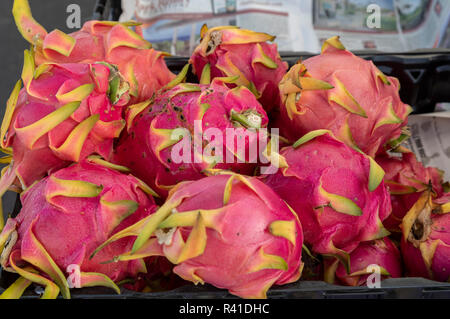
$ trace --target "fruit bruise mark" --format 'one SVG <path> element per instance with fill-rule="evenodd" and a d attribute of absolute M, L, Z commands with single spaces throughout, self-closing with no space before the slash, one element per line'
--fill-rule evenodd
<path fill-rule="evenodd" d="M 221 44 L 221 40 L 222 36 L 221 32 L 217 31 L 213 31 L 212 33 L 211 31 L 210 37 L 206 51 L 206 55 L 212 54 L 211 53 L 215 50 L 217 46 Z"/>

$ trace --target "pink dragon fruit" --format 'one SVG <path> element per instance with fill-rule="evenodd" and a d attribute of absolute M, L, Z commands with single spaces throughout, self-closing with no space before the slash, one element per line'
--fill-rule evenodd
<path fill-rule="evenodd" d="M 340 259 L 346 265 L 349 272 L 349 254 L 357 247 L 360 242 L 378 239 L 389 234 L 382 225 L 382 221 L 391 213 L 391 206 L 389 194 L 382 180 L 384 173 L 372 158 L 359 151 L 353 149 L 335 138 L 331 131 L 325 130 L 316 130 L 305 135 L 292 146 L 283 148 L 280 152 L 280 167 L 275 174 L 267 174 L 262 176 L 263 180 L 269 186 L 297 212 L 304 231 L 305 242 L 310 245 L 312 252 L 327 255 L 332 255 Z"/>
<path fill-rule="evenodd" d="M 388 278 L 398 278 L 402 276 L 402 269 L 400 252 L 393 242 L 385 236 L 384 238 L 360 243 L 356 249 L 350 255 L 350 274 L 347 274 L 345 267 L 335 259 L 333 262 L 327 261 L 326 273 L 325 277 L 326 281 L 332 283 L 336 282 L 350 286 L 362 286 L 367 284 L 368 277 L 374 272 L 375 266 L 379 267 L 381 280 Z"/>
<path fill-rule="evenodd" d="M 267 112 L 279 107 L 280 94 L 279 93 L 278 84 L 286 72 L 288 67 L 287 63 L 282 61 L 277 50 L 277 45 L 267 43 L 267 41 L 273 41 L 276 37 L 263 33 L 256 32 L 249 30 L 245 30 L 232 26 L 222 26 L 209 29 L 204 25 L 201 31 L 201 43 L 194 51 L 189 62 L 193 65 L 194 71 L 199 78 L 205 67 L 211 70 L 211 77 L 235 76 L 239 76 L 235 83 L 239 85 L 248 87 L 257 97 Z"/>
<path fill-rule="evenodd" d="M 450 192 L 437 199 L 433 199 L 431 190 L 422 193 L 418 200 L 404 217 L 401 225 L 403 236 L 401 243 L 401 249 L 406 271 L 408 276 L 417 276 L 439 281 L 446 282 L 450 281 Z"/>
<path fill-rule="evenodd" d="M 302 267 L 301 257 L 303 238 L 301 225 L 295 213 L 271 190 L 256 178 L 235 174 L 220 174 L 207 177 L 200 180 L 180 183 L 172 190 L 165 204 L 152 216 L 114 235 L 96 250 L 99 251 L 116 240 L 129 236 L 138 235 L 133 248 L 129 253 L 114 258 L 114 260 L 128 260 L 135 257 L 157 254 L 157 249 L 175 265 L 174 272 L 184 279 L 196 283 L 208 283 L 220 288 L 228 289 L 230 293 L 245 298 L 266 298 L 266 292 L 273 284 L 280 285 L 296 281 L 300 278 Z"/>
<path fill-rule="evenodd" d="M 371 62 L 355 56 L 344 48 L 338 37 L 334 37 L 326 40 L 322 48 L 322 54 L 308 59 L 293 66 L 284 77 L 279 85 L 282 98 L 282 104 L 279 122 L 281 134 L 292 141 L 311 131 L 319 129 L 329 129 L 340 139 L 352 146 L 356 146 L 372 157 L 388 142 L 394 147 L 407 135 L 402 133 L 402 129 L 407 123 L 407 117 L 412 109 L 401 101 L 398 93 L 399 83 L 396 78 L 386 76 Z"/>
<path fill-rule="evenodd" d="M 388 154 L 377 156 L 375 159 L 379 165 L 383 168 L 386 173 L 384 179 L 385 183 L 388 187 L 391 194 L 392 209 L 392 213 L 384 222 L 385 227 L 391 231 L 401 231 L 399 227 L 403 218 L 409 210 L 419 198 L 422 192 L 429 189 L 430 186 L 433 190 L 436 196 L 439 197 L 443 195 L 442 174 L 437 168 L 431 167 L 425 167 L 420 163 L 412 152 L 402 153 L 400 157 L 389 156 Z"/>
<path fill-rule="evenodd" d="M 36 183 L 21 194 L 22 208 L 17 217 L 8 219 L 7 224 L 0 235 L 1 263 L 4 270 L 15 272 L 21 276 L 20 281 L 28 285 L 32 283 L 46 286 L 43 298 L 56 297 L 60 291 L 64 298 L 70 298 L 69 286 L 77 287 L 106 286 L 120 292 L 116 283 L 128 277 L 134 278 L 138 273 L 146 272 L 146 265 L 140 257 L 130 261 L 121 261 L 116 263 L 102 264 L 104 260 L 128 251 L 132 247 L 134 238 L 125 238 L 112 244 L 97 254 L 95 258 L 88 259 L 94 249 L 113 234 L 145 218 L 156 211 L 156 206 L 151 196 L 153 192 L 143 182 L 132 176 L 124 173 L 127 168 L 111 164 L 96 156 L 91 156 L 81 162 L 60 170 Z M 5 294 L 20 297 L 21 292 L 13 289 Z M 77 267 L 79 271 L 78 277 L 71 277 Z"/>
<path fill-rule="evenodd" d="M 30 53 L 26 50 L 22 75 L 24 88 L 20 89 L 21 85 L 20 80 L 16 85 L 7 103 L 7 106 L 0 133 L 2 151 L 11 155 L 2 160 L 10 161 L 9 167 L 3 172 L 0 184 L 0 194 L 3 194 L 15 180 L 19 189 L 25 189 L 48 173 L 82 159 L 91 154 L 97 153 L 107 159 L 111 157 L 113 149 L 113 139 L 118 137 L 125 125 L 123 114 L 123 107 L 129 100 L 128 85 L 113 66 L 105 63 L 85 64 L 44 64 L 36 69 Z"/>
<path fill-rule="evenodd" d="M 49 33 L 33 19 L 29 5 L 27 0 L 14 0 L 13 13 L 17 27 L 24 38 L 35 46 L 35 61 L 38 66 L 47 62 L 66 63 L 94 63 L 98 61 L 104 61 L 116 65 L 130 85 L 131 102 L 136 103 L 149 99 L 161 88 L 172 80 L 176 76 L 167 69 L 163 57 L 168 54 L 152 49 L 150 43 L 143 39 L 141 35 L 129 28 L 135 27 L 140 31 L 136 22 L 88 21 L 80 30 L 68 35 L 57 29 Z"/>
<path fill-rule="evenodd" d="M 239 173 L 252 175 L 258 159 L 250 151 L 250 147 L 257 147 L 260 135 L 258 129 L 266 127 L 268 122 L 267 115 L 252 93 L 246 88 L 242 86 L 230 89 L 225 85 L 222 78 L 215 78 L 210 85 L 182 83 L 156 97 L 153 102 L 146 102 L 130 107 L 127 117 L 128 133 L 123 136 L 117 146 L 114 162 L 129 167 L 135 175 L 141 178 L 159 193 L 162 197 L 166 197 L 168 190 L 180 181 L 204 178 L 203 170 L 212 168 L 232 170 Z"/>

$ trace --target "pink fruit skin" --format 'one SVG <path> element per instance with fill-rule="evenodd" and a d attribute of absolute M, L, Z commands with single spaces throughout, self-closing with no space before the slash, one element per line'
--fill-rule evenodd
<path fill-rule="evenodd" d="M 214 81 L 211 85 L 188 84 L 195 86 L 196 91 L 183 93 L 185 85 L 181 84 L 156 97 L 154 103 L 134 118 L 133 124 L 128 132 L 121 137 L 116 150 L 114 161 L 130 168 L 134 174 L 142 179 L 163 197 L 167 197 L 167 190 L 179 182 L 186 180 L 195 180 L 204 177 L 202 171 L 210 167 L 217 169 L 227 169 L 244 174 L 252 175 L 257 163 L 257 159 L 248 157 L 250 144 L 257 145 L 258 141 L 258 132 L 243 129 L 249 136 L 245 141 L 244 149 L 248 163 L 238 163 L 237 158 L 227 150 L 232 148 L 226 140 L 227 129 L 235 128 L 235 123 L 231 118 L 231 112 L 243 113 L 250 112 L 261 118 L 261 127 L 266 127 L 268 122 L 267 115 L 252 93 L 244 87 L 236 88 L 231 90 L 221 83 Z M 185 128 L 194 136 L 194 127 L 196 119 L 200 121 L 203 133 L 209 128 L 217 129 L 222 135 L 225 145 L 222 145 L 223 162 L 212 166 L 203 160 L 196 163 L 193 156 L 195 148 L 193 139 L 191 145 L 191 153 L 188 157 L 188 162 L 176 163 L 172 156 L 172 146 L 159 149 L 164 141 L 170 140 L 170 134 L 162 138 L 158 130 L 172 130 L 178 128 Z M 235 152 L 240 145 L 237 136 L 234 140 Z M 203 112 L 202 105 L 209 105 L 208 109 Z M 232 163 L 227 162 L 226 158 L 231 155 Z"/>
<path fill-rule="evenodd" d="M 310 131 L 321 129 L 329 129 L 338 137 L 347 140 L 341 134 L 348 131 L 344 127 L 348 125 L 355 144 L 368 155 L 373 156 L 389 141 L 399 137 L 402 129 L 407 123 L 407 116 L 411 108 L 401 101 L 398 93 L 399 83 L 397 79 L 392 77 L 385 77 L 390 84 L 385 84 L 377 74 L 381 73 L 371 61 L 367 61 L 354 55 L 346 50 L 340 50 L 330 47 L 321 54 L 302 61 L 311 77 L 326 82 L 335 88 L 329 89 L 303 90 L 294 104 L 299 114 L 294 114 L 291 120 L 286 111 L 286 107 L 281 107 L 281 117 L 277 123 L 283 136 L 294 141 Z M 346 95 L 337 81 L 341 82 L 345 88 L 364 111 L 366 117 L 353 113 L 331 100 L 334 96 L 339 99 L 345 104 L 357 108 L 351 98 Z M 397 118 L 393 120 L 389 110 L 390 105 Z M 390 121 L 395 120 L 390 124 L 382 124 L 385 120 Z"/>
<path fill-rule="evenodd" d="M 238 75 L 243 76 L 249 81 L 253 83 L 256 89 L 261 95 L 259 101 L 267 112 L 271 111 L 279 108 L 280 95 L 279 93 L 278 84 L 288 69 L 287 63 L 282 61 L 278 52 L 277 44 L 273 43 L 261 42 L 255 39 L 255 41 L 250 43 L 224 44 L 218 45 L 212 53 L 206 54 L 203 50 L 202 46 L 197 47 L 190 58 L 190 62 L 193 66 L 195 74 L 200 78 L 205 65 L 209 63 L 211 67 L 211 78 Z M 276 68 L 269 68 L 262 64 L 254 61 L 261 55 L 257 46 L 260 45 L 263 52 L 276 64 Z M 223 37 L 232 37 L 228 29 L 215 31 L 221 33 Z M 247 85 L 241 82 L 240 85 Z"/>
<path fill-rule="evenodd" d="M 365 271 L 369 265 L 377 265 L 388 271 L 391 276 L 381 276 L 382 279 L 391 278 L 398 278 L 402 276 L 402 269 L 400 253 L 398 249 L 389 238 L 385 237 L 386 238 L 367 242 L 361 242 L 358 246 L 350 255 L 351 274 L 360 271 Z M 351 286 L 359 286 L 366 285 L 367 277 L 370 275 L 352 276 L 347 275 L 346 271 L 343 265 L 340 263 L 336 271 L 336 278 L 342 283 Z"/>
<path fill-rule="evenodd" d="M 66 270 L 69 265 L 79 265 L 82 272 L 95 272 L 105 274 L 112 280 L 117 282 L 127 277 L 134 277 L 142 270 L 139 260 L 128 262 L 124 261 L 102 264 L 105 260 L 112 260 L 114 256 L 122 254 L 130 250 L 133 243 L 133 238 L 124 238 L 108 246 L 91 259 L 88 258 L 94 250 L 111 235 L 153 213 L 156 209 L 153 199 L 141 190 L 138 182 L 133 176 L 120 173 L 102 166 L 85 161 L 58 171 L 34 185 L 23 193 L 21 199 L 23 207 L 17 217 L 8 221 L 17 223 L 16 230 L 18 234 L 18 239 L 11 252 L 18 250 L 22 260 L 26 261 L 30 258 L 35 258 L 36 251 L 29 249 L 35 246 L 29 239 L 29 232 L 33 234 L 63 272 L 67 275 Z M 54 197 L 53 201 L 56 205 L 49 203 L 46 198 L 55 186 L 50 178 L 56 178 L 66 180 L 79 180 L 104 186 L 99 196 L 88 198 L 81 198 L 60 196 Z M 125 200 L 137 202 L 139 206 L 136 211 L 121 221 L 121 216 L 101 207 L 100 199 L 110 202 Z"/>
<path fill-rule="evenodd" d="M 230 293 L 245 298 L 263 298 L 267 289 L 273 284 L 280 285 L 295 281 L 300 277 L 302 263 L 301 258 L 303 238 L 301 225 L 296 216 L 274 192 L 256 178 L 246 178 L 254 190 L 252 190 L 236 177 L 233 181 L 228 204 L 224 207 L 224 192 L 231 175 L 220 175 L 207 177 L 197 181 L 183 183 L 168 198 L 185 197 L 182 203 L 176 207 L 177 214 L 198 209 L 213 209 L 224 208 L 219 217 L 215 218 L 214 229 L 207 227 L 206 232 L 206 246 L 203 254 L 175 265 L 174 272 L 186 280 L 196 282 L 200 279 L 219 288 L 228 289 Z M 263 260 L 259 256 L 262 251 L 266 254 L 276 255 L 283 258 L 287 264 L 287 269 L 263 269 L 254 272 L 251 269 L 259 266 Z M 284 237 L 271 235 L 270 226 L 272 222 L 281 220 L 294 223 L 293 232 L 295 245 Z M 179 234 L 186 241 L 193 227 L 179 227 L 176 231 L 171 244 L 164 246 L 163 250 L 166 256 L 177 250 L 178 243 L 176 239 Z"/>
<path fill-rule="evenodd" d="M 416 201 L 418 200 L 422 191 L 427 188 L 428 183 L 431 182 L 431 185 L 437 197 L 443 196 L 442 176 L 438 169 L 431 167 L 424 167 L 422 163 L 418 161 L 413 152 L 409 153 L 403 153 L 401 157 L 392 157 L 386 154 L 382 155 L 376 157 L 376 161 L 385 170 L 385 180 L 388 186 L 392 182 L 400 184 L 407 187 L 412 187 L 416 189 L 403 194 L 397 194 L 395 193 L 391 195 L 392 208 L 392 214 L 383 222 L 386 228 L 393 231 L 400 231 L 399 227 L 403 218 Z M 391 192 L 395 192 L 395 188 L 390 188 Z"/>
<path fill-rule="evenodd" d="M 382 230 L 382 222 L 391 212 L 390 196 L 383 182 L 379 184 L 377 188 L 372 191 L 368 189 L 370 163 L 368 157 L 352 149 L 329 134 L 325 134 L 317 137 L 303 144 L 296 148 L 290 147 L 283 148 L 280 153 L 286 160 L 288 168 L 280 168 L 276 174 L 263 176 L 265 183 L 269 186 L 296 211 L 303 226 L 306 243 L 310 244 L 313 252 L 323 254 L 338 254 L 338 249 L 348 253 L 354 250 L 361 241 L 369 241 L 377 238 Z M 325 206 L 331 201 L 320 194 L 320 183 L 326 192 L 342 196 L 350 200 L 362 210 L 362 216 L 354 216 L 339 212 L 330 207 Z"/>
<path fill-rule="evenodd" d="M 411 277 L 422 277 L 438 281 L 447 282 L 450 278 L 450 214 L 431 214 L 431 232 L 423 242 L 428 247 L 436 246 L 435 250 L 430 259 L 432 267 L 428 268 L 424 260 L 421 250 L 408 240 L 402 240 L 401 245 L 401 249 L 407 275 Z M 447 196 L 447 202 L 450 197 L 448 194 Z"/>
<path fill-rule="evenodd" d="M 31 80 L 29 88 L 24 87 L 20 92 L 16 106 L 2 143 L 2 148 L 13 147 L 13 161 L 9 169 L 19 178 L 21 187 L 27 187 L 47 174 L 66 166 L 75 161 L 81 160 L 87 156 L 96 153 L 107 159 L 111 157 L 113 150 L 113 139 L 119 136 L 120 132 L 124 126 L 124 121 L 122 113 L 124 104 L 130 99 L 126 92 L 116 103 L 112 104 L 107 94 L 110 71 L 107 66 L 100 64 L 52 64 L 49 69 L 36 79 Z M 76 89 L 84 85 L 93 85 L 93 91 L 86 97 L 82 98 L 80 105 L 69 117 L 48 131 L 38 127 L 31 129 L 31 125 L 70 102 L 59 98 L 58 96 Z M 99 116 L 91 129 L 85 128 L 87 136 L 83 137 L 80 133 L 66 147 L 62 147 L 77 125 L 95 115 Z M 12 181 L 7 182 L 7 178 L 2 178 L 1 189 L 5 191 Z M 36 136 L 41 136 L 33 145 L 29 141 Z M 22 130 L 28 126 L 29 130 Z"/>
<path fill-rule="evenodd" d="M 47 62 L 68 63 L 94 63 L 98 61 L 104 61 L 116 65 L 121 73 L 131 85 L 130 91 L 132 96 L 131 103 L 137 103 L 151 98 L 155 93 L 172 80 L 175 76 L 168 68 L 164 60 L 165 53 L 152 49 L 150 44 L 134 32 L 130 33 L 129 28 L 121 24 L 108 24 L 108 22 L 98 21 L 87 21 L 80 30 L 69 34 L 75 41 L 72 51 L 66 56 L 54 50 L 47 48 L 42 51 L 37 51 L 35 59 L 37 65 Z M 54 35 L 55 31 L 51 31 L 44 39 L 44 45 L 51 47 L 52 44 L 59 44 L 59 39 L 55 39 Z"/>

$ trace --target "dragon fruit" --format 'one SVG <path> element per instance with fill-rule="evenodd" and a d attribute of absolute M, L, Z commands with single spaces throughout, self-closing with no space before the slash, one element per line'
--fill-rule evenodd
<path fill-rule="evenodd" d="M 48 173 L 82 159 L 91 154 L 97 153 L 108 160 L 112 155 L 114 138 L 118 137 L 124 127 L 123 108 L 129 101 L 128 83 L 124 81 L 114 66 L 105 63 L 85 64 L 44 64 L 36 69 L 30 51 L 25 51 L 24 65 L 22 73 L 23 89 L 21 89 L 21 80 L 17 83 L 7 103 L 7 107 L 0 131 L 1 145 L 3 151 L 10 155 L 2 160 L 11 162 L 3 172 L 0 184 L 0 194 L 3 194 L 13 182 L 18 189 L 25 189 Z"/>
<path fill-rule="evenodd" d="M 275 174 L 266 174 L 261 177 L 265 182 L 269 186 L 297 212 L 304 231 L 305 242 L 310 245 L 313 253 L 332 255 L 340 259 L 349 271 L 349 254 L 363 241 L 374 240 L 385 236 L 390 233 L 383 227 L 382 222 L 391 212 L 391 206 L 389 193 L 383 182 L 384 173 L 380 166 L 370 157 L 348 146 L 334 137 L 330 130 L 316 130 L 305 135 L 292 146 L 281 149 L 280 154 L 280 167 Z"/>
<path fill-rule="evenodd" d="M 140 177 L 163 197 L 168 196 L 166 191 L 182 180 L 195 180 L 204 177 L 203 170 L 212 168 L 232 170 L 239 173 L 252 175 L 257 163 L 256 152 L 250 152 L 251 147 L 257 148 L 260 135 L 258 129 L 266 127 L 268 122 L 266 113 L 249 89 L 241 86 L 230 90 L 225 84 L 223 78 L 216 78 L 209 84 L 199 84 L 181 83 L 160 95 L 156 96 L 153 102 L 146 102 L 130 107 L 127 117 L 127 133 L 120 139 L 113 162 L 129 167 L 135 175 Z"/>
<path fill-rule="evenodd" d="M 435 196 L 439 197 L 443 195 L 442 176 L 442 172 L 433 167 L 425 167 L 420 163 L 412 152 L 402 153 L 400 157 L 390 156 L 386 154 L 378 156 L 375 159 L 379 165 L 383 168 L 386 173 L 384 178 L 385 183 L 388 187 L 391 194 L 392 209 L 392 213 L 384 222 L 385 227 L 391 231 L 395 231 L 400 232 L 400 225 L 404 216 L 419 198 L 422 192 L 432 187 Z"/>
<path fill-rule="evenodd" d="M 385 238 L 360 243 L 356 249 L 350 254 L 350 274 L 347 274 L 346 270 L 343 265 L 336 260 L 332 262 L 327 261 L 326 273 L 325 278 L 328 282 L 332 283 L 336 282 L 350 286 L 359 286 L 366 285 L 368 278 L 375 270 L 375 266 L 379 267 L 380 275 L 381 280 L 388 278 L 397 278 L 401 277 L 402 273 L 401 257 L 398 249 L 392 241 L 386 237 Z"/>
<path fill-rule="evenodd" d="M 396 78 L 386 76 L 371 62 L 355 56 L 344 48 L 338 37 L 333 37 L 324 42 L 321 55 L 312 57 L 293 66 L 279 84 L 282 100 L 279 122 L 281 134 L 292 141 L 311 131 L 319 129 L 329 129 L 340 139 L 352 146 L 356 146 L 372 157 L 388 143 L 394 148 L 407 135 L 401 130 L 407 123 L 407 117 L 412 109 L 401 101 L 398 93 L 399 83 Z"/>
<path fill-rule="evenodd" d="M 99 247 L 97 251 L 124 237 L 138 235 L 132 250 L 128 253 L 121 256 L 117 256 L 112 260 L 123 260 L 160 253 L 167 257 L 175 266 L 173 271 L 184 279 L 196 283 L 208 283 L 220 288 L 228 289 L 230 293 L 245 298 L 264 298 L 268 289 L 273 285 L 283 285 L 298 280 L 301 274 L 302 266 L 301 257 L 303 238 L 301 225 L 296 215 L 274 192 L 255 177 L 246 177 L 242 175 L 225 173 L 206 177 L 200 180 L 180 183 L 172 190 L 166 202 L 156 213 L 142 221 L 114 235 Z"/>
<path fill-rule="evenodd" d="M 148 41 L 144 40 L 139 33 L 139 28 L 137 22 L 87 21 L 80 30 L 70 34 L 66 34 L 57 29 L 49 33 L 38 23 L 34 20 L 27 0 L 14 0 L 13 13 L 17 27 L 24 38 L 34 46 L 35 60 L 37 66 L 48 62 L 63 63 L 94 63 L 98 61 L 103 61 L 116 65 L 130 85 L 131 103 L 137 103 L 148 99 L 176 76 L 168 70 L 163 58 L 167 54 L 153 49 Z M 136 33 L 130 27 L 137 27 Z"/>
<path fill-rule="evenodd" d="M 265 33 L 261 33 L 242 29 L 232 26 L 221 26 L 208 29 L 205 24 L 201 31 L 201 43 L 194 51 L 189 61 L 193 66 L 195 72 L 199 78 L 205 67 L 211 70 L 211 77 L 240 76 L 236 81 L 236 85 L 246 86 L 256 95 L 267 112 L 271 111 L 275 108 L 279 108 L 280 97 L 278 85 L 288 68 L 287 63 L 282 61 L 277 50 L 277 45 L 267 43 L 267 41 L 273 41 L 275 37 Z"/>
<path fill-rule="evenodd" d="M 46 286 L 43 298 L 56 297 L 60 292 L 65 299 L 70 297 L 69 287 L 107 286 L 119 292 L 116 283 L 128 277 L 134 278 L 138 273 L 146 273 L 146 265 L 140 257 L 133 260 L 107 264 L 101 264 L 104 260 L 128 251 L 132 246 L 134 238 L 125 238 L 112 244 L 91 259 L 89 257 L 96 247 L 115 233 L 147 217 L 157 210 L 151 195 L 153 191 L 141 181 L 131 175 L 125 174 L 127 168 L 111 164 L 98 156 L 91 156 L 81 162 L 60 170 L 36 183 L 21 194 L 22 208 L 17 217 L 8 219 L 7 223 L 0 236 L 0 246 L 2 250 L 0 261 L 4 270 L 18 273 L 27 284 L 35 283 Z M 80 271 L 78 279 L 70 276 L 76 268 Z"/>
<path fill-rule="evenodd" d="M 429 190 L 422 193 L 419 199 L 408 212 L 403 219 L 401 227 L 403 234 L 401 245 L 401 249 L 406 271 L 408 276 L 417 276 L 439 281 L 446 282 L 450 281 L 450 193 L 444 194 L 441 198 L 433 199 L 432 192 L 433 191 Z"/>

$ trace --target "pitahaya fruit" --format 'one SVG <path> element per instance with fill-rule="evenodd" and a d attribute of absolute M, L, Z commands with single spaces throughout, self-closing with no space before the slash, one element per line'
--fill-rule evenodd
<path fill-rule="evenodd" d="M 401 245 L 401 249 L 407 275 L 417 277 L 423 277 L 447 283 L 450 279 L 450 192 L 437 199 L 433 199 L 431 190 L 422 193 L 419 199 L 408 212 L 403 219 L 401 227 L 403 234 Z"/>
<path fill-rule="evenodd" d="M 57 29 L 49 33 L 33 19 L 29 5 L 27 0 L 14 0 L 13 13 L 17 27 L 24 38 L 34 46 L 35 60 L 37 66 L 48 62 L 65 63 L 94 63 L 98 61 L 104 61 L 116 65 L 130 85 L 131 103 L 137 103 L 149 99 L 160 89 L 172 80 L 175 76 L 167 67 L 164 60 L 165 53 L 152 49 L 150 43 L 142 38 L 139 32 L 139 24 L 135 22 L 91 21 L 86 22 L 80 30 L 70 34 L 66 34 Z M 130 27 L 137 27 L 136 33 Z"/>
<path fill-rule="evenodd" d="M 89 259 L 90 253 L 113 234 L 145 218 L 156 211 L 156 206 L 151 196 L 153 192 L 141 181 L 131 175 L 125 174 L 126 168 L 111 164 L 96 156 L 91 156 L 81 162 L 60 170 L 36 183 L 21 194 L 22 208 L 17 217 L 8 219 L 7 223 L 0 236 L 0 247 L 2 247 L 1 264 L 4 270 L 15 272 L 28 282 L 46 286 L 44 297 L 56 297 L 60 292 L 65 299 L 70 297 L 69 286 L 89 287 L 94 286 L 108 286 L 119 292 L 116 283 L 128 277 L 134 278 L 138 273 L 146 273 L 146 266 L 142 259 L 138 258 L 131 261 L 121 261 L 116 263 L 102 264 L 104 260 L 128 251 L 132 246 L 135 238 L 125 238 L 117 241 L 100 252 L 94 258 Z M 79 267 L 79 277 L 70 277 L 71 271 Z"/>
<path fill-rule="evenodd" d="M 413 152 L 401 153 L 401 157 L 395 156 L 390 156 L 386 154 L 378 156 L 375 159 L 386 173 L 384 179 L 385 183 L 388 187 L 391 194 L 392 209 L 392 213 L 383 223 L 388 230 L 401 232 L 400 227 L 403 218 L 409 210 L 419 198 L 422 192 L 426 191 L 431 187 L 434 193 L 434 196 L 439 197 L 443 195 L 443 185 L 442 172 L 434 167 L 424 167 L 422 163 L 418 161 Z"/>
<path fill-rule="evenodd" d="M 326 261 L 327 267 L 325 276 L 326 282 L 344 284 L 350 286 L 362 286 L 367 284 L 368 277 L 375 271 L 380 270 L 380 279 L 383 280 L 389 278 L 398 278 L 402 276 L 402 268 L 400 252 L 393 242 L 389 238 L 385 237 L 384 238 L 360 243 L 356 249 L 350 255 L 350 274 L 347 273 L 345 267 L 337 260 L 331 261 Z"/>
<path fill-rule="evenodd" d="M 123 108 L 129 100 L 128 83 L 124 81 L 114 66 L 105 63 L 85 64 L 70 63 L 66 64 L 44 64 L 36 68 L 30 53 L 26 49 L 22 74 L 23 90 L 19 81 L 16 85 L 7 103 L 7 107 L 1 128 L 0 141 L 2 150 L 11 155 L 3 160 L 11 162 L 3 173 L 0 183 L 0 195 L 18 178 L 16 185 L 19 189 L 25 189 L 48 173 L 82 159 L 91 154 L 96 153 L 109 160 L 113 151 L 113 140 L 118 137 L 124 127 Z"/>
<path fill-rule="evenodd" d="M 159 245 L 161 251 L 175 266 L 173 271 L 184 279 L 196 283 L 208 283 L 220 288 L 228 289 L 230 293 L 245 298 L 264 298 L 268 289 L 273 285 L 283 285 L 298 280 L 301 274 L 302 266 L 301 257 L 303 238 L 301 225 L 295 213 L 269 188 L 256 178 L 235 174 L 220 174 L 195 181 L 181 183 L 171 190 L 169 197 L 163 206 L 152 216 L 114 235 L 106 242 L 99 247 L 97 251 L 121 238 L 138 234 L 133 249 L 130 253 L 117 257 L 113 260 L 123 260 L 146 255 L 155 254 L 155 246 Z"/>
<path fill-rule="evenodd" d="M 280 152 L 280 167 L 275 174 L 266 174 L 261 177 L 265 182 L 269 186 L 296 211 L 303 226 L 305 242 L 310 245 L 312 252 L 325 255 L 332 255 L 338 258 L 348 267 L 349 263 L 349 254 L 363 241 L 374 240 L 385 236 L 390 233 L 383 227 L 382 222 L 391 212 L 391 206 L 389 193 L 383 182 L 384 173 L 380 166 L 370 157 L 348 146 L 339 140 L 329 130 L 317 130 L 306 134 L 292 146 L 282 148 Z"/>
<path fill-rule="evenodd" d="M 252 148 L 257 150 L 260 136 L 258 129 L 266 127 L 268 122 L 267 114 L 254 96 L 248 89 L 242 86 L 230 89 L 223 83 L 227 79 L 217 78 L 210 84 L 199 84 L 181 83 L 159 95 L 151 102 L 146 102 L 130 107 L 127 117 L 127 133 L 120 139 L 113 162 L 129 167 L 135 175 L 140 177 L 163 197 L 167 197 L 167 191 L 179 182 L 186 180 L 195 180 L 204 177 L 203 170 L 212 168 L 232 170 L 239 173 L 252 175 L 257 163 L 257 152 L 249 152 Z"/>
<path fill-rule="evenodd" d="M 371 61 L 367 61 L 354 55 L 345 49 L 337 36 L 325 41 L 320 55 L 309 58 L 293 66 L 279 84 L 282 100 L 279 122 L 281 134 L 292 141 L 311 131 L 319 129 L 329 129 L 340 139 L 352 146 L 356 146 L 372 157 L 387 143 L 398 145 L 399 140 L 403 139 L 402 129 L 407 123 L 407 117 L 412 109 L 401 101 L 398 93 L 399 83 L 396 78 L 385 76 Z"/>
<path fill-rule="evenodd" d="M 205 24 L 201 31 L 201 43 L 194 51 L 189 61 L 193 66 L 194 72 L 200 77 L 205 67 L 211 69 L 211 78 L 229 76 L 239 76 L 235 83 L 238 85 L 247 87 L 258 97 L 260 102 L 268 113 L 274 108 L 279 109 L 280 94 L 279 93 L 278 84 L 286 73 L 288 67 L 287 63 L 282 61 L 277 50 L 277 43 L 270 44 L 266 41 L 273 41 L 275 37 L 265 33 L 261 33 L 248 30 L 240 29 L 234 26 L 221 26 L 208 29 Z"/>

